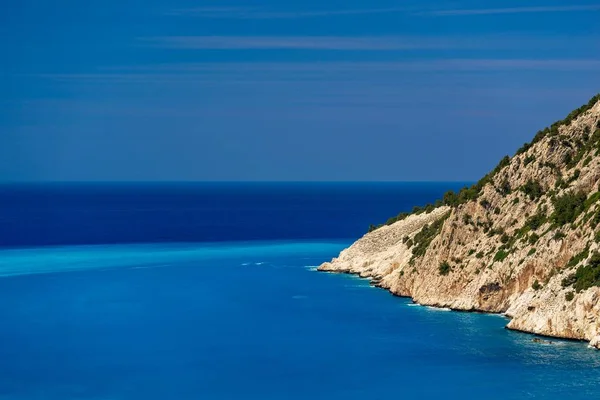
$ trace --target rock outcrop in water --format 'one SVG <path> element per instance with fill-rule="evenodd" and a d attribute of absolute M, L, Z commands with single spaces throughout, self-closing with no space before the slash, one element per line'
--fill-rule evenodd
<path fill-rule="evenodd" d="M 375 284 L 400 296 L 409 296 L 419 304 L 463 310 L 504 313 L 511 318 L 508 328 L 549 336 L 590 341 L 591 346 L 600 347 L 600 98 L 596 96 L 586 105 L 570 114 L 566 119 L 538 133 L 531 144 L 526 144 L 511 158 L 506 157 L 495 170 L 475 185 L 456 194 L 448 193 L 443 201 L 369 232 L 331 261 L 319 266 L 320 271 L 352 273 L 373 279 Z"/>

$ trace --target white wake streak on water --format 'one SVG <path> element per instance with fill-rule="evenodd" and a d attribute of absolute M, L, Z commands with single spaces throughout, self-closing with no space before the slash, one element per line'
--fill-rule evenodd
<path fill-rule="evenodd" d="M 450 308 L 440 307 L 426 306 L 427 309 L 433 311 L 439 311 L 444 312 L 453 311 Z"/>

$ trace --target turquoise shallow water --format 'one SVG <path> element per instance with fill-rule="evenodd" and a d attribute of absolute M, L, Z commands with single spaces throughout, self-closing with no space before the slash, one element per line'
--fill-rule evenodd
<path fill-rule="evenodd" d="M 144 268 L 166 266 L 174 263 L 220 261 L 230 258 L 253 258 L 258 254 L 265 257 L 281 256 L 294 257 L 299 254 L 334 254 L 344 242 L 276 241 L 254 241 L 253 242 L 213 243 L 194 244 L 190 243 L 115 245 L 61 246 L 52 247 L 7 249 L 0 250 L 0 277 L 7 276 L 73 271 L 83 271 L 91 269 L 126 268 Z"/>
<path fill-rule="evenodd" d="M 0 252 L 0 399 L 386 399 L 392 397 L 422 399 L 484 398 L 489 399 L 596 399 L 600 389 L 600 353 L 587 349 L 584 343 L 552 340 L 550 344 L 533 343 L 532 336 L 503 329 L 506 321 L 502 316 L 449 312 L 414 305 L 351 276 L 314 272 L 315 265 L 337 254 L 348 241 L 265 241 L 256 243 L 112 245 L 9 249 Z"/>

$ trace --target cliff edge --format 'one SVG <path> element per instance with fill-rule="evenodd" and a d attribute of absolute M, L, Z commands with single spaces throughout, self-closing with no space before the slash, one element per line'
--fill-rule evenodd
<path fill-rule="evenodd" d="M 383 226 L 375 227 L 330 262 L 326 262 L 318 268 L 322 271 L 352 273 L 372 279 L 375 284 L 397 295 L 410 297 L 419 304 L 462 310 L 504 313 L 511 318 L 508 328 L 549 336 L 590 341 L 591 346 L 600 347 L 600 96 L 596 96 L 587 104 L 574 111 L 568 117 L 537 133 L 532 143 L 524 145 L 513 157 L 505 157 L 495 169 L 476 184 L 457 193 L 449 192 L 437 203 L 391 219 Z"/>

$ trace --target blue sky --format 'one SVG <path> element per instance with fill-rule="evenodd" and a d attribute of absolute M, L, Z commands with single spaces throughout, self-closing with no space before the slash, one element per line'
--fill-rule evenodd
<path fill-rule="evenodd" d="M 254 1 L 120 0 L 8 0 L 0 14 L 0 36 L 3 58 L 0 68 L 0 181 L 124 180 L 475 180 L 492 168 L 503 155 L 512 153 L 539 130 L 583 103 L 600 91 L 600 5 L 597 1 L 370 1 L 258 0 Z"/>

